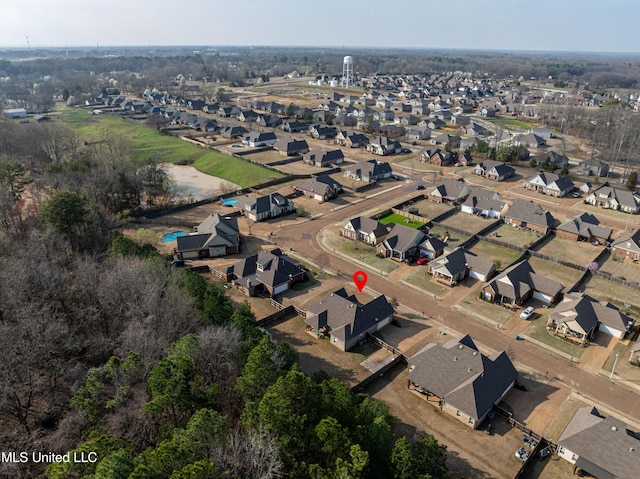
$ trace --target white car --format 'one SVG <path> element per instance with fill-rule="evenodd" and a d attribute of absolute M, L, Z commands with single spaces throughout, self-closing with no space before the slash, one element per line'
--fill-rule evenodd
<path fill-rule="evenodd" d="M 525 320 L 530 318 L 534 312 L 534 308 L 530 306 L 525 309 L 524 309 L 520 315 L 520 318 Z"/>

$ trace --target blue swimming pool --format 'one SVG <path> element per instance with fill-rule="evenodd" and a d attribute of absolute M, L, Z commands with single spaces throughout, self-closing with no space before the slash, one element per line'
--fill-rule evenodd
<path fill-rule="evenodd" d="M 184 236 L 188 233 L 184 232 L 186 231 L 180 230 L 170 232 L 166 233 L 162 236 L 161 242 L 164 243 L 169 243 L 176 240 L 176 238 L 181 237 L 179 236 Z"/>
<path fill-rule="evenodd" d="M 233 198 L 231 199 L 226 199 L 222 200 L 222 205 L 227 206 L 231 206 L 235 204 L 238 200 Z"/>

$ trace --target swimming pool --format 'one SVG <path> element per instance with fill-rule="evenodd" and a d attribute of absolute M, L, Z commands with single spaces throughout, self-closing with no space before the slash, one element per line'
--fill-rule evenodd
<path fill-rule="evenodd" d="M 235 204 L 238 200 L 234 198 L 230 198 L 232 199 L 225 199 L 221 201 L 222 205 L 225 206 L 231 206 Z"/>
<path fill-rule="evenodd" d="M 184 232 L 186 231 L 180 230 L 170 232 L 166 233 L 162 236 L 161 242 L 164 243 L 169 243 L 176 240 L 177 237 L 184 236 L 188 233 Z"/>

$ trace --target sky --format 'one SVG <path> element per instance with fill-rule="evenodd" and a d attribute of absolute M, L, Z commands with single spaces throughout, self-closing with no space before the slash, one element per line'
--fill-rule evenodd
<path fill-rule="evenodd" d="M 456 0 L 452 2 L 429 0 L 319 0 L 314 2 L 297 0 L 100 0 L 0 0 L 0 47 L 35 47 L 187 45 L 211 46 L 240 45 L 363 47 L 403 47 L 408 48 L 609 52 L 640 52 L 640 0 Z"/>

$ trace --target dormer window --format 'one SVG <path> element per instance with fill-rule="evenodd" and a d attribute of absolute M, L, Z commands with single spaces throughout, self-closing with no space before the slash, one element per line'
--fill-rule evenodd
<path fill-rule="evenodd" d="M 263 272 L 264 270 L 263 264 L 259 263 L 256 263 L 256 267 L 257 271 Z"/>

